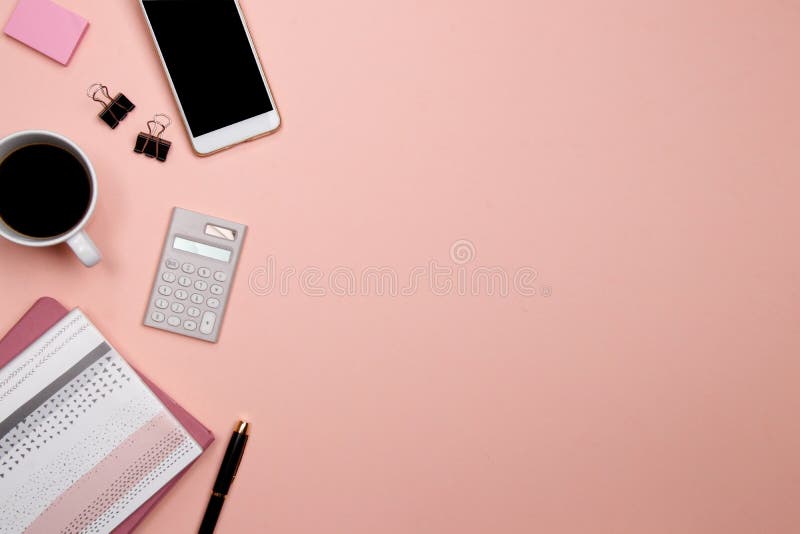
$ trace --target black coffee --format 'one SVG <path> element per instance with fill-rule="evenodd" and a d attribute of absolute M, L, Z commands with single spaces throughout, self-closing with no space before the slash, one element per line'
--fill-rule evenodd
<path fill-rule="evenodd" d="M 48 144 L 32 144 L 21 147 L 7 155 L 0 163 L 0 218 L 8 226 L 20 234 L 35 238 L 52 238 L 68 232 L 82 220 L 90 204 L 91 198 L 91 184 L 88 172 L 80 160 L 64 149 Z"/>

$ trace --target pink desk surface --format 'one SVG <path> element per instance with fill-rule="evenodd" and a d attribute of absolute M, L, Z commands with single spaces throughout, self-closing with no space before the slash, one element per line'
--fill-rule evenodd
<path fill-rule="evenodd" d="M 153 112 L 177 113 L 135 1 L 61 0 L 93 24 L 66 69 L 9 38 L 0 39 L 2 134 L 25 128 L 49 128 L 74 138 L 94 160 L 101 185 L 99 207 L 89 229 L 106 256 L 98 268 L 86 269 L 63 248 L 41 252 L 0 242 L 0 323 L 8 326 L 42 293 L 83 308 L 136 365 L 221 437 L 141 526 L 141 532 L 188 532 L 196 529 L 232 423 L 240 416 L 253 420 L 252 439 L 218 532 L 385 534 L 676 533 L 796 533 L 800 522 L 800 332 L 796 327 L 800 308 L 800 157 L 799 4 L 776 0 L 647 2 L 612 0 L 381 3 L 372 1 L 242 2 L 285 121 L 278 134 L 205 159 L 194 157 L 179 124 L 166 131 L 174 145 L 165 165 L 132 153 L 134 138 Z M 219 345 L 209 345 L 142 327 L 141 323 L 171 207 L 176 205 L 242 221 L 250 228 Z M 97 80 L 130 97 L 138 107 L 115 132 L 99 121 L 84 89 Z M 399 277 L 397 292 L 362 281 L 363 270 L 384 267 Z M 290 282 L 269 292 L 268 257 Z M 511 279 L 506 296 L 490 295 L 484 279 Z M 442 272 L 433 288 L 425 275 L 432 264 Z M 14 3 L 0 5 L 3 21 Z M 461 272 L 470 288 L 459 290 Z M 473 276 L 482 284 L 472 296 Z"/>

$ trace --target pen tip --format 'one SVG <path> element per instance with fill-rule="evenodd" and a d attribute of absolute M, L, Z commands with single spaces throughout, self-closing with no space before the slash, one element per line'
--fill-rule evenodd
<path fill-rule="evenodd" d="M 247 421 L 239 420 L 234 429 L 236 433 L 244 434 L 248 434 L 248 432 L 250 425 Z"/>

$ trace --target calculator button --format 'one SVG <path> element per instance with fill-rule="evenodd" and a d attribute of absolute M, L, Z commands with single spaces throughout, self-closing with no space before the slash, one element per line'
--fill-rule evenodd
<path fill-rule="evenodd" d="M 184 305 L 178 302 L 174 302 L 171 306 L 171 310 L 176 313 L 181 313 L 184 311 L 185 307 Z"/>
<path fill-rule="evenodd" d="M 190 274 L 194 272 L 196 267 L 192 264 L 188 263 L 184 263 L 181 268 L 182 271 L 188 274 Z"/>
<path fill-rule="evenodd" d="M 151 319 L 156 322 L 161 322 L 163 321 L 165 317 L 163 313 L 156 311 L 151 314 Z"/>
<path fill-rule="evenodd" d="M 168 296 L 172 294 L 172 288 L 165 286 L 161 285 L 163 286 L 159 286 L 158 290 L 159 294 L 160 294 L 164 296 Z"/>
<path fill-rule="evenodd" d="M 195 293 L 196 294 L 192 294 L 190 298 L 191 302 L 195 303 L 196 304 L 201 304 L 204 300 L 203 296 L 199 294 Z"/>
<path fill-rule="evenodd" d="M 181 323 L 180 319 L 176 316 L 171 316 L 167 319 L 167 323 L 171 326 L 179 326 Z"/>
<path fill-rule="evenodd" d="M 168 306 L 168 302 L 166 299 L 160 298 L 155 301 L 155 306 L 160 309 L 166 309 Z"/>
<path fill-rule="evenodd" d="M 190 317 L 197 317 L 200 315 L 200 311 L 198 308 L 194 307 L 189 307 L 191 308 L 188 308 L 187 312 Z"/>
<path fill-rule="evenodd" d="M 201 321 L 200 328 L 200 332 L 204 334 L 211 334 L 214 328 L 216 320 L 216 314 L 210 311 L 206 311 L 203 316 Z"/>
<path fill-rule="evenodd" d="M 205 278 L 209 277 L 211 274 L 211 270 L 205 267 L 200 267 L 197 272 L 199 276 Z"/>
<path fill-rule="evenodd" d="M 175 293 L 174 297 L 180 300 L 184 300 L 188 297 L 188 293 L 184 290 L 182 289 L 178 289 Z"/>
<path fill-rule="evenodd" d="M 189 277 L 185 276 L 181 276 L 178 280 L 178 282 L 181 286 L 185 287 L 189 287 L 191 284 L 191 280 Z"/>
<path fill-rule="evenodd" d="M 201 280 L 197 280 L 194 285 L 195 289 L 199 291 L 204 291 L 208 289 L 208 285 L 205 281 Z"/>
<path fill-rule="evenodd" d="M 176 276 L 174 273 L 170 272 L 164 272 L 162 276 L 162 280 L 166 282 L 171 283 L 175 281 L 176 280 Z"/>
<path fill-rule="evenodd" d="M 212 297 L 206 301 L 206 305 L 211 308 L 218 308 L 221 302 L 217 299 Z"/>
<path fill-rule="evenodd" d="M 214 273 L 214 279 L 217 281 L 222 282 L 226 281 L 227 277 L 225 273 L 221 271 L 218 271 Z"/>
<path fill-rule="evenodd" d="M 165 261 L 165 264 L 167 268 L 171 269 L 175 269 L 179 266 L 179 262 L 177 260 L 170 258 Z"/>
<path fill-rule="evenodd" d="M 220 286 L 215 284 L 211 286 L 210 291 L 213 295 L 221 295 L 223 292 L 223 288 Z"/>
<path fill-rule="evenodd" d="M 193 331 L 197 328 L 197 324 L 196 322 L 191 320 L 188 320 L 183 323 L 183 328 L 187 330 Z"/>

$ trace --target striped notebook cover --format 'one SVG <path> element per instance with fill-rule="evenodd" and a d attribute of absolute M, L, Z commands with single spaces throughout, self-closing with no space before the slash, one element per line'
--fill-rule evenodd
<path fill-rule="evenodd" d="M 203 449 L 79 309 L 69 313 L 0 370 L 0 496 L 0 532 L 110 532 L 148 501 L 201 454 Z"/>

